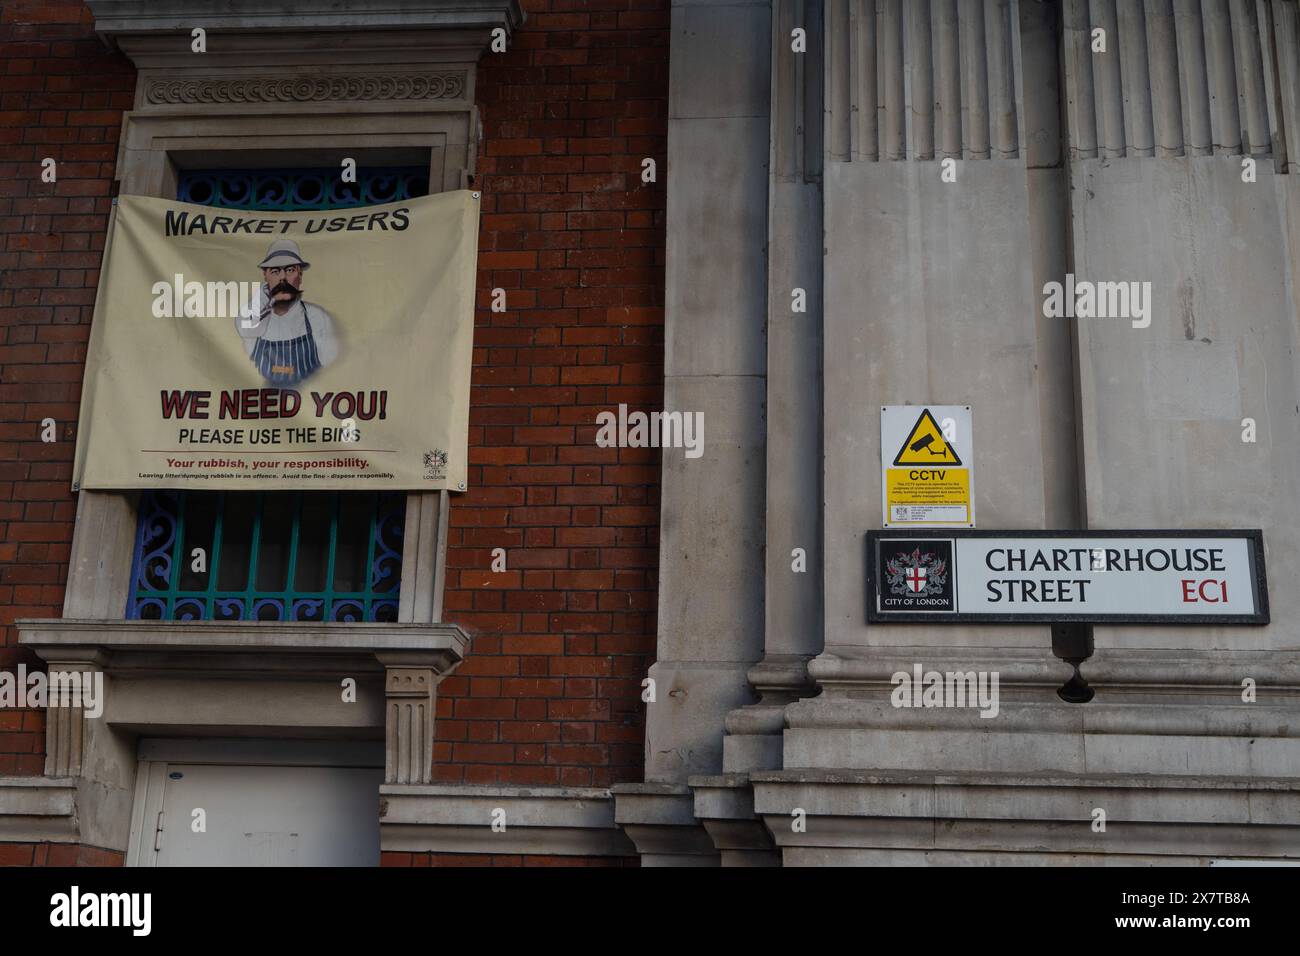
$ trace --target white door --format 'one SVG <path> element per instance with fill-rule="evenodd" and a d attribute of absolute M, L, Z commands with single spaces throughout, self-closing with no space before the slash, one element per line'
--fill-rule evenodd
<path fill-rule="evenodd" d="M 147 866 L 377 866 L 379 861 L 378 791 L 383 779 L 382 767 L 347 765 L 374 760 L 373 749 L 309 742 L 298 745 L 267 741 L 230 742 L 225 746 L 206 741 L 158 741 L 142 747 L 130 863 Z"/>

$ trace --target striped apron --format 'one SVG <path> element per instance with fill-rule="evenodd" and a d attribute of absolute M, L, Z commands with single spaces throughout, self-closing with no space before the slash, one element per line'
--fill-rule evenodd
<path fill-rule="evenodd" d="M 279 341 L 269 341 L 264 338 L 258 340 L 251 356 L 252 361 L 268 384 L 280 386 L 294 385 L 313 374 L 321 365 L 310 321 L 304 303 L 299 299 L 299 304 L 303 311 L 306 333 L 296 338 Z"/>

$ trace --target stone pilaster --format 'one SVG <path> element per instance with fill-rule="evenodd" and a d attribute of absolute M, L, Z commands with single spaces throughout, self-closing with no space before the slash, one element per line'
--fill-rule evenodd
<path fill-rule="evenodd" d="M 82 775 L 88 741 L 92 736 L 87 725 L 86 697 L 82 689 L 89 683 L 93 688 L 96 675 L 101 675 L 97 692 L 105 692 L 104 655 L 92 649 L 84 648 L 65 657 L 57 656 L 50 659 L 47 672 L 48 688 L 46 715 L 46 758 L 44 772 L 47 777 L 76 777 Z M 101 716 L 105 702 L 101 699 L 95 702 L 99 711 L 95 716 Z"/>
<path fill-rule="evenodd" d="M 435 672 L 429 667 L 390 667 L 386 671 L 385 685 L 386 705 L 386 744 L 385 783 L 410 784 L 423 784 L 431 782 L 431 773 L 435 695 Z"/>
<path fill-rule="evenodd" d="M 769 129 L 771 20 L 767 0 L 714 5 L 675 1 L 672 10 L 669 121 L 665 314 L 665 410 L 702 414 L 706 424 L 703 455 L 688 460 L 678 448 L 663 451 L 657 659 L 648 675 L 656 681 L 656 698 L 647 710 L 645 783 L 615 786 L 616 818 L 636 844 L 645 864 L 717 864 L 718 854 L 693 812 L 689 776 L 721 771 L 726 714 L 754 699 L 745 672 L 762 657 L 763 614 L 765 427 L 766 202 Z"/>

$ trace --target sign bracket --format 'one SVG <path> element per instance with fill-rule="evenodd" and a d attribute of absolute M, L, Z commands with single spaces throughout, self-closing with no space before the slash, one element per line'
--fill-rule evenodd
<path fill-rule="evenodd" d="M 1074 622 L 1059 622 L 1051 625 L 1052 649 L 1055 656 L 1072 666 L 1073 674 L 1056 692 L 1058 697 L 1068 703 L 1087 703 L 1095 697 L 1095 690 L 1090 687 L 1080 671 L 1080 665 L 1094 654 L 1093 625 Z"/>

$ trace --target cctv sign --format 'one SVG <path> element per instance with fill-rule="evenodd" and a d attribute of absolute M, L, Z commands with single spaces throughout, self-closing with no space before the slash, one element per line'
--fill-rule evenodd
<path fill-rule="evenodd" d="M 1182 531 L 1028 532 L 946 531 L 868 531 L 868 622 L 1045 622 L 1187 624 L 1267 624 L 1269 615 L 1261 531 Z"/>
<path fill-rule="evenodd" d="M 973 443 L 971 406 L 915 405 L 881 406 L 881 477 L 883 526 L 887 528 L 908 527 L 975 527 L 973 495 Z"/>

